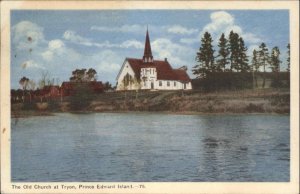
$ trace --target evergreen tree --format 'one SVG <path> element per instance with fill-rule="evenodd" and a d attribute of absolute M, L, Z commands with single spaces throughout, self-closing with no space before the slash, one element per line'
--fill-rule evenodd
<path fill-rule="evenodd" d="M 225 37 L 224 33 L 222 33 L 221 37 L 220 37 L 218 46 L 219 48 L 218 58 L 216 65 L 216 70 L 219 71 L 225 71 L 226 65 L 229 64 L 228 57 L 229 56 L 228 41 Z"/>
<path fill-rule="evenodd" d="M 262 86 L 264 89 L 265 85 L 265 77 L 266 67 L 269 63 L 269 56 L 268 49 L 265 43 L 261 43 L 261 45 L 259 47 L 260 51 L 259 49 L 259 63 L 261 67 L 262 65 L 263 69 L 263 81 Z"/>
<path fill-rule="evenodd" d="M 270 69 L 277 75 L 275 76 L 274 76 L 272 81 L 271 86 L 277 88 L 277 87 L 281 87 L 282 84 L 279 78 L 280 64 L 281 62 L 279 58 L 280 52 L 278 47 L 274 47 L 272 50 L 270 60 Z"/>
<path fill-rule="evenodd" d="M 270 68 L 272 71 L 273 72 L 279 72 L 280 70 L 280 64 L 281 62 L 279 58 L 280 52 L 278 47 L 274 47 L 272 50 L 270 62 Z"/>
<path fill-rule="evenodd" d="M 229 35 L 229 42 L 230 58 L 229 56 L 230 64 L 230 69 L 231 71 L 235 69 L 235 70 L 239 70 L 238 57 L 239 59 L 239 36 L 238 34 L 231 31 Z"/>
<path fill-rule="evenodd" d="M 210 33 L 206 32 L 205 33 L 202 39 L 201 40 L 201 48 L 200 46 L 198 53 L 197 51 L 196 61 L 200 63 L 196 65 L 193 70 L 192 69 L 194 75 L 197 75 L 197 77 L 201 77 L 205 76 L 208 72 L 212 72 L 215 71 L 214 62 L 214 52 L 212 44 L 212 40 L 213 41 L 211 36 Z"/>
<path fill-rule="evenodd" d="M 252 71 L 257 72 L 259 72 L 259 69 L 260 65 L 259 67 L 258 54 L 259 54 L 254 48 L 253 52 L 252 61 Z"/>
<path fill-rule="evenodd" d="M 257 76 L 254 76 L 254 72 L 259 72 L 259 67 L 260 67 L 258 59 L 258 54 L 259 54 L 254 48 L 253 52 L 252 61 L 252 67 L 253 77 L 255 77 L 255 86 L 258 87 L 257 80 Z"/>
<path fill-rule="evenodd" d="M 248 57 L 246 53 L 247 53 L 247 47 L 245 45 L 244 41 L 242 37 L 239 38 L 239 42 L 238 59 L 238 64 L 239 64 L 238 66 L 240 71 L 243 72 L 247 72 L 251 69 L 250 68 L 248 64 Z"/>
<path fill-rule="evenodd" d="M 288 44 L 287 47 L 288 48 L 287 55 L 288 53 L 287 60 L 287 71 L 290 72 L 290 44 Z"/>

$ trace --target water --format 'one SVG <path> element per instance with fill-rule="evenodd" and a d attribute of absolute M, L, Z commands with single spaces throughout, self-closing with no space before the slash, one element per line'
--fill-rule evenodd
<path fill-rule="evenodd" d="M 143 182 L 152 181 L 158 182 L 171 181 L 227 181 L 289 181 L 290 150 L 289 137 L 289 116 L 265 115 L 179 115 L 136 113 L 95 113 L 91 114 L 58 114 L 51 116 L 12 119 L 12 142 L 11 146 L 12 152 L 12 181 L 28 182 L 59 181 L 69 182 L 74 181 L 81 182 L 90 181 L 104 182 L 115 181 L 130 182 L 139 181 Z"/>

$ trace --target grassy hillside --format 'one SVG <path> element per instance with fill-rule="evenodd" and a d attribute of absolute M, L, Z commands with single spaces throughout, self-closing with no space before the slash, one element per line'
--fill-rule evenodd
<path fill-rule="evenodd" d="M 181 112 L 215 113 L 289 113 L 290 109 L 290 95 L 288 90 L 280 89 L 281 90 L 271 89 L 262 90 L 258 89 L 256 90 L 251 90 L 205 93 L 197 91 L 166 91 L 144 92 L 122 92 L 101 94 L 95 98 L 89 106 L 89 110 L 94 111 L 158 111 Z"/>

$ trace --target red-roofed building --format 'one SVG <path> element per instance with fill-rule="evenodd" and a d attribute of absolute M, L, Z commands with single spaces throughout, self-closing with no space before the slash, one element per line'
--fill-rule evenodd
<path fill-rule="evenodd" d="M 117 86 L 116 90 L 135 90 L 139 89 L 162 90 L 179 90 L 183 89 L 185 90 L 192 89 L 191 81 L 187 73 L 187 68 L 188 67 L 184 66 L 178 69 L 173 69 L 169 63 L 167 59 L 163 60 L 154 60 L 151 49 L 149 34 L 147 29 L 145 44 L 144 53 L 143 59 L 130 58 L 126 58 L 117 77 Z"/>

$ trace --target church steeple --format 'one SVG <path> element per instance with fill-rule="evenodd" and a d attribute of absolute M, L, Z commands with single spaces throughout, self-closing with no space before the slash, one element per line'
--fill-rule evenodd
<path fill-rule="evenodd" d="M 147 29 L 146 35 L 145 46 L 144 51 L 143 62 L 145 63 L 149 62 L 153 62 L 153 58 L 151 48 L 149 35 L 148 30 L 148 26 Z"/>

